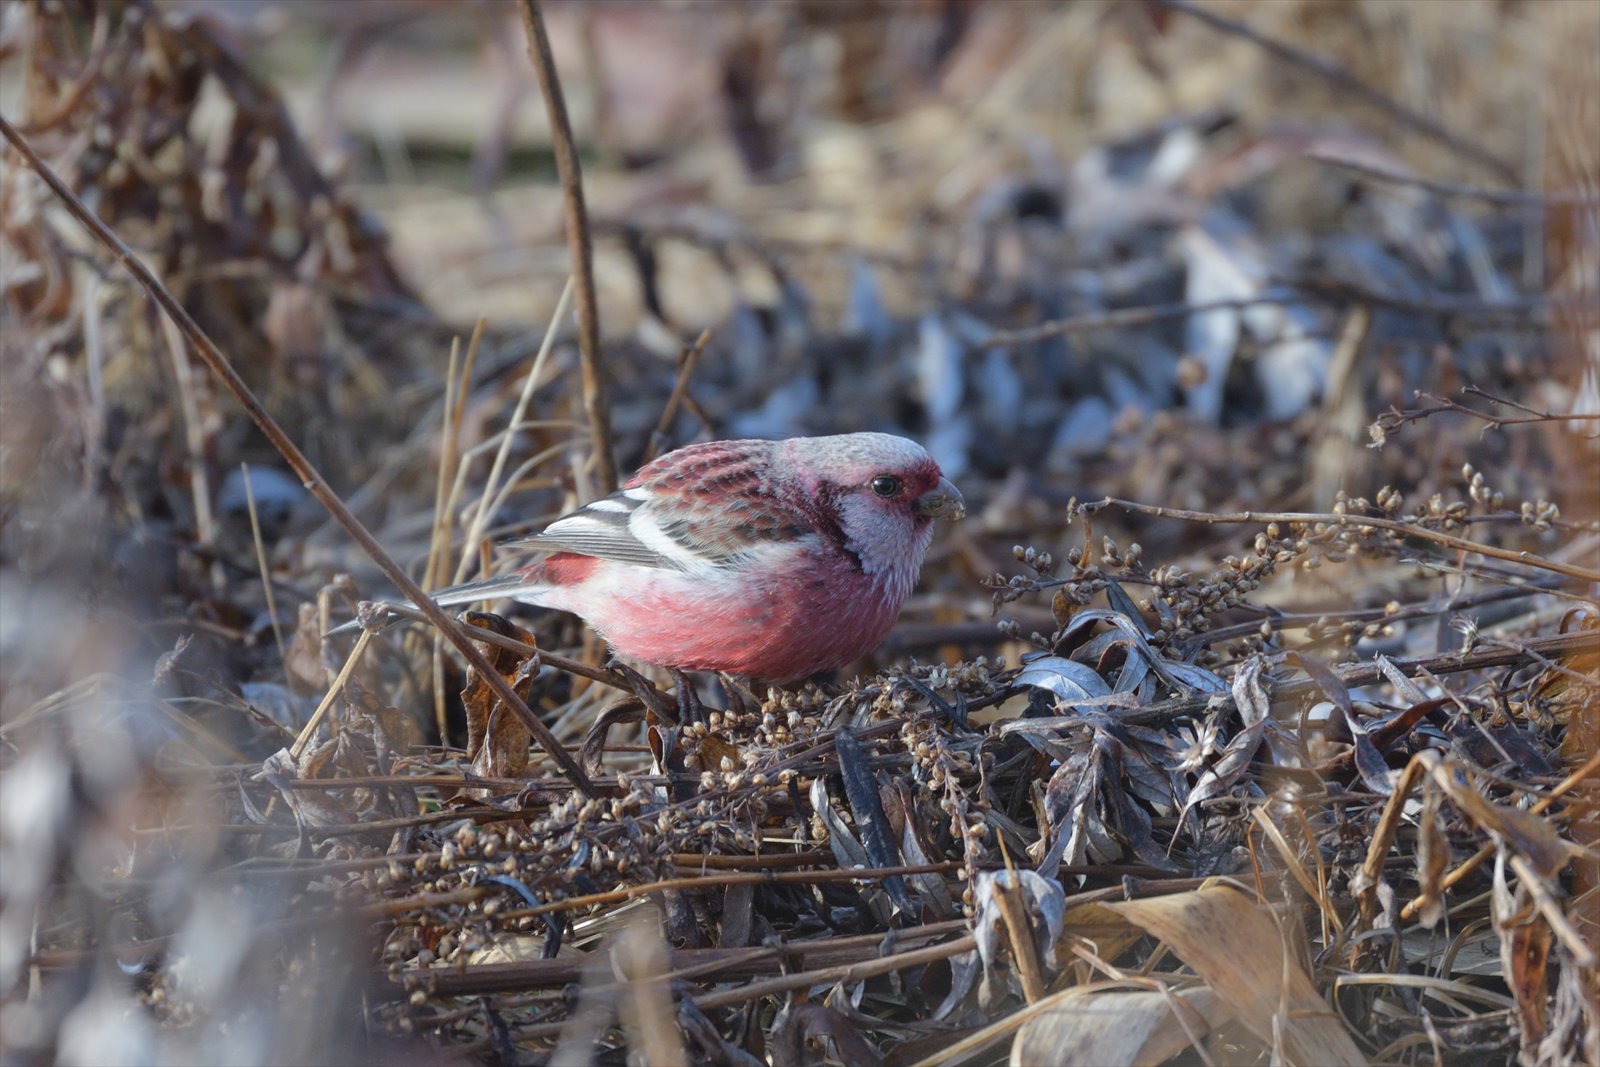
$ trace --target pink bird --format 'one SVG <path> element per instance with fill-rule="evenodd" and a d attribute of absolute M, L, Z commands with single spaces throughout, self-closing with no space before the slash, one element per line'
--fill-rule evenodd
<path fill-rule="evenodd" d="M 784 683 L 843 665 L 876 648 L 893 625 L 918 576 L 937 518 L 961 519 L 965 512 L 962 497 L 922 446 L 881 432 L 827 437 L 707 442 L 672 451 L 641 469 L 617 492 L 557 520 L 537 535 L 510 544 L 554 552 L 545 559 L 515 573 L 441 590 L 433 596 L 443 606 L 502 597 L 580 615 L 621 655 L 670 669 L 721 671 Z"/>

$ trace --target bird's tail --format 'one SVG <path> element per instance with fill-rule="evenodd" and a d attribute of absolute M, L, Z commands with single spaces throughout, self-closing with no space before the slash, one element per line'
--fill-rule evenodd
<path fill-rule="evenodd" d="M 443 607 L 491 599 L 507 598 L 536 603 L 538 593 L 547 587 L 547 583 L 530 580 L 528 571 L 522 570 L 500 576 L 477 580 L 450 587 L 431 594 L 436 603 Z"/>
<path fill-rule="evenodd" d="M 431 593 L 432 597 L 439 606 L 446 607 L 492 599 L 509 598 L 537 604 L 537 594 L 548 586 L 544 582 L 530 581 L 528 572 L 524 570 L 453 586 Z M 361 627 L 362 622 L 356 619 L 330 630 L 328 636 L 352 631 Z M 380 603 L 378 609 L 400 606 L 414 610 L 416 606 L 408 601 L 402 604 Z"/>

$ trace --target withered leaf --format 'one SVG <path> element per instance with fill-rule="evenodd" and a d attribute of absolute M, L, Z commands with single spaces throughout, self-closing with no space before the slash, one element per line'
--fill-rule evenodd
<path fill-rule="evenodd" d="M 1547 963 L 1553 939 L 1551 927 L 1537 911 L 1528 888 L 1519 882 L 1514 889 L 1508 884 L 1505 855 L 1502 851 L 1496 858 L 1491 904 L 1492 920 L 1499 935 L 1503 976 L 1515 998 L 1520 1036 L 1524 1050 L 1536 1048 L 1544 1031 L 1548 984 Z"/>
<path fill-rule="evenodd" d="M 901 864 L 897 841 L 883 809 L 877 782 L 859 742 L 846 730 L 841 730 L 836 739 L 841 775 L 854 820 L 869 858 L 874 866 L 890 867 Z M 899 874 L 883 879 L 883 886 L 897 907 L 907 913 L 915 914 L 915 906 Z"/>
<path fill-rule="evenodd" d="M 467 748 L 475 774 L 486 777 L 517 777 L 528 767 L 531 734 L 526 725 L 514 712 L 504 706 L 486 681 L 475 672 L 470 672 L 461 696 L 466 713 L 468 728 Z M 533 676 L 537 673 L 537 657 L 491 645 L 487 655 L 495 669 L 524 700 L 528 700 Z M 515 639 L 532 646 L 537 644 L 534 636 L 500 616 L 479 612 L 463 612 L 463 620 L 469 625 Z"/>
<path fill-rule="evenodd" d="M 375 692 L 352 678 L 344 686 L 346 717 L 351 727 L 371 737 L 375 750 L 381 759 L 402 756 L 423 742 L 422 729 L 411 716 L 380 699 Z"/>
<path fill-rule="evenodd" d="M 284 668 L 292 689 L 304 693 L 322 689 L 328 680 L 322 664 L 321 651 L 323 636 L 319 613 L 315 604 L 307 602 L 300 604 L 296 628 L 285 650 Z"/>
<path fill-rule="evenodd" d="M 1441 808 L 1441 791 L 1434 782 L 1425 785 L 1423 807 L 1418 823 L 1417 876 L 1422 904 L 1418 914 L 1419 920 L 1425 928 L 1432 929 L 1444 915 L 1442 888 L 1442 878 L 1450 863 L 1450 848 L 1444 832 Z"/>
<path fill-rule="evenodd" d="M 600 774 L 603 768 L 603 757 L 610 730 L 615 726 L 642 721 L 647 707 L 635 696 L 624 696 L 600 711 L 586 735 L 580 750 L 580 763 L 586 773 L 592 776 Z"/>

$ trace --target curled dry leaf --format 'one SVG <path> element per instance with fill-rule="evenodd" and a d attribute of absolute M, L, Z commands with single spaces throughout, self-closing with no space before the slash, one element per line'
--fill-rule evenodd
<path fill-rule="evenodd" d="M 1227 1007 L 1269 1048 L 1281 1047 L 1292 1064 L 1361 1065 L 1368 1062 L 1342 1022 L 1318 992 L 1272 913 L 1236 890 L 1217 883 L 1198 890 L 1142 900 L 1108 903 L 1105 907 L 1164 941 L 1178 957 L 1195 970 Z"/>
<path fill-rule="evenodd" d="M 486 681 L 472 673 L 461 695 L 466 712 L 468 728 L 467 749 L 474 773 L 486 777 L 517 777 L 527 768 L 531 733 L 519 717 L 504 707 Z M 495 668 L 524 700 L 528 699 L 533 678 L 538 669 L 537 657 L 493 645 L 490 659 Z M 464 612 L 464 619 L 469 625 L 536 646 L 535 636 L 499 616 L 480 612 Z"/>

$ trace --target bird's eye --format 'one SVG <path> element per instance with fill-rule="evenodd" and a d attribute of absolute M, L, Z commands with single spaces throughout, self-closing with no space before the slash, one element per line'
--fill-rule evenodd
<path fill-rule="evenodd" d="M 883 474 L 873 478 L 869 484 L 871 489 L 876 495 L 887 498 L 897 495 L 903 487 L 901 479 L 893 475 Z"/>

